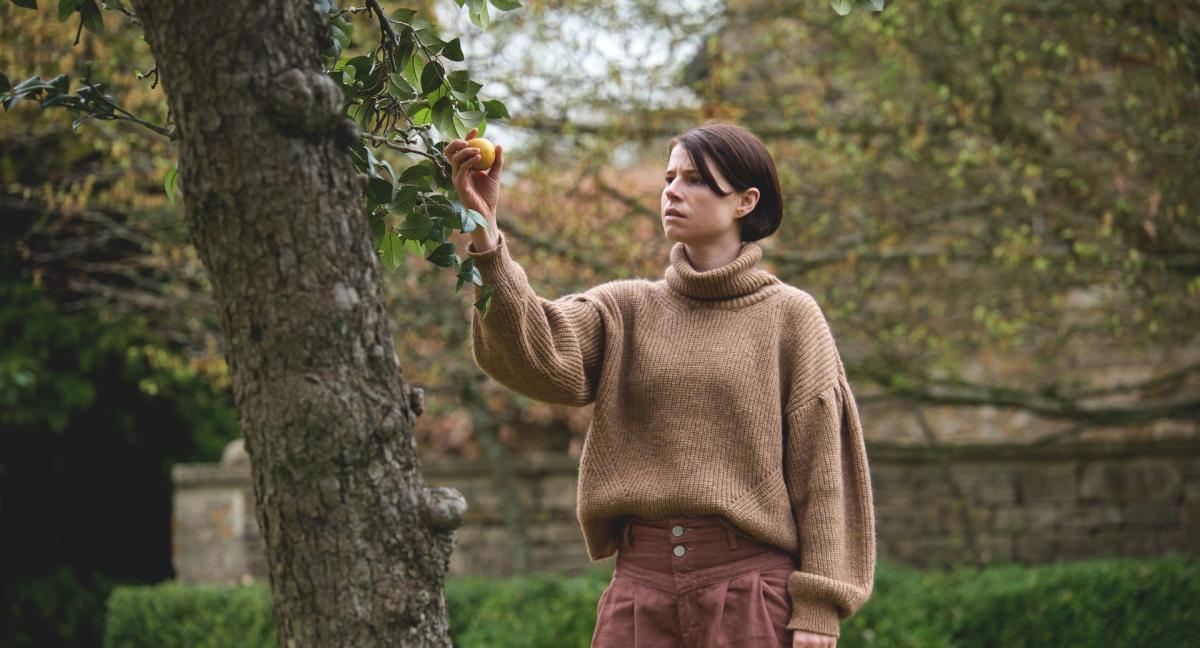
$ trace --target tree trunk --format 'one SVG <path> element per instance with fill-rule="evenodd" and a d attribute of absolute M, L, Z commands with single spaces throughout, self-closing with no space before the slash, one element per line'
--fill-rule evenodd
<path fill-rule="evenodd" d="M 420 409 L 417 393 L 406 384 L 388 332 L 381 277 L 356 174 L 344 145 L 358 134 L 341 116 L 341 90 L 321 70 L 319 52 L 328 35 L 327 21 L 315 2 L 135 0 L 178 130 L 180 176 L 190 237 L 208 271 L 220 317 L 241 427 L 251 459 L 258 518 L 265 543 L 276 629 L 280 646 L 449 646 L 448 628 L 442 591 L 453 540 L 465 503 L 450 489 L 429 490 L 421 475 L 411 429 Z"/>

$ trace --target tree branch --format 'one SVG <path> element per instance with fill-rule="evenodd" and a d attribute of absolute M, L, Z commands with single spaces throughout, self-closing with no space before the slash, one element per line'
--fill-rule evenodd
<path fill-rule="evenodd" d="M 398 36 L 383 11 L 383 9 L 378 0 L 367 0 L 367 5 L 377 17 L 380 26 L 381 36 L 381 42 L 386 49 L 390 50 L 398 41 Z"/>

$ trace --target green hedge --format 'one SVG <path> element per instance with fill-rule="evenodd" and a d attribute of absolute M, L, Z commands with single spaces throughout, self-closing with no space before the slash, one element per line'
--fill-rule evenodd
<path fill-rule="evenodd" d="M 226 648 L 232 646 L 243 648 L 275 648 L 275 637 L 270 612 L 269 592 L 264 584 L 236 587 L 190 585 L 169 582 L 151 586 L 118 586 L 110 596 L 104 635 L 104 647 L 125 648 Z"/>
<path fill-rule="evenodd" d="M 1104 559 L 1030 567 L 1013 565 L 943 571 L 923 571 L 884 562 L 879 565 L 874 595 L 858 614 L 843 624 L 840 646 L 955 647 L 992 646 L 1190 646 L 1200 631 L 1200 561 L 1192 557 L 1174 556 L 1154 559 Z M 610 577 L 608 570 L 595 568 L 580 576 L 531 575 L 511 579 L 453 578 L 447 583 L 446 594 L 455 646 L 513 648 L 589 646 L 597 602 Z M 241 646 L 274 646 L 267 591 L 261 584 L 237 589 L 166 584 L 148 587 L 118 587 L 110 599 L 105 644 L 106 648 Z"/>

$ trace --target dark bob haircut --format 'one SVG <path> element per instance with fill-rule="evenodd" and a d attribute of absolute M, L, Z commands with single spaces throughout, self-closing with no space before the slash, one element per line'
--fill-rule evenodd
<path fill-rule="evenodd" d="M 718 196 L 728 196 L 731 192 L 721 190 L 708 166 L 708 160 L 712 161 L 736 192 L 754 187 L 759 190 L 760 196 L 755 208 L 741 219 L 740 239 L 744 242 L 755 241 L 768 237 L 778 229 L 782 219 L 783 205 L 779 179 L 773 159 L 763 143 L 747 129 L 734 124 L 717 121 L 711 121 L 671 138 L 668 148 L 668 156 L 678 143 L 684 147 L 704 182 Z"/>

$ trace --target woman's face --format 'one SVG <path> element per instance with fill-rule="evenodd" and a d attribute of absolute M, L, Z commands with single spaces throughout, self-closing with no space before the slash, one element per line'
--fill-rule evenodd
<path fill-rule="evenodd" d="M 720 196 L 709 188 L 693 165 L 687 150 L 680 144 L 673 147 L 665 173 L 660 212 L 665 234 L 668 239 L 693 245 L 728 238 L 740 240 L 740 217 L 750 212 L 759 192 L 753 188 Z M 709 169 L 722 191 L 730 191 L 732 187 L 709 158 L 705 158 Z"/>

